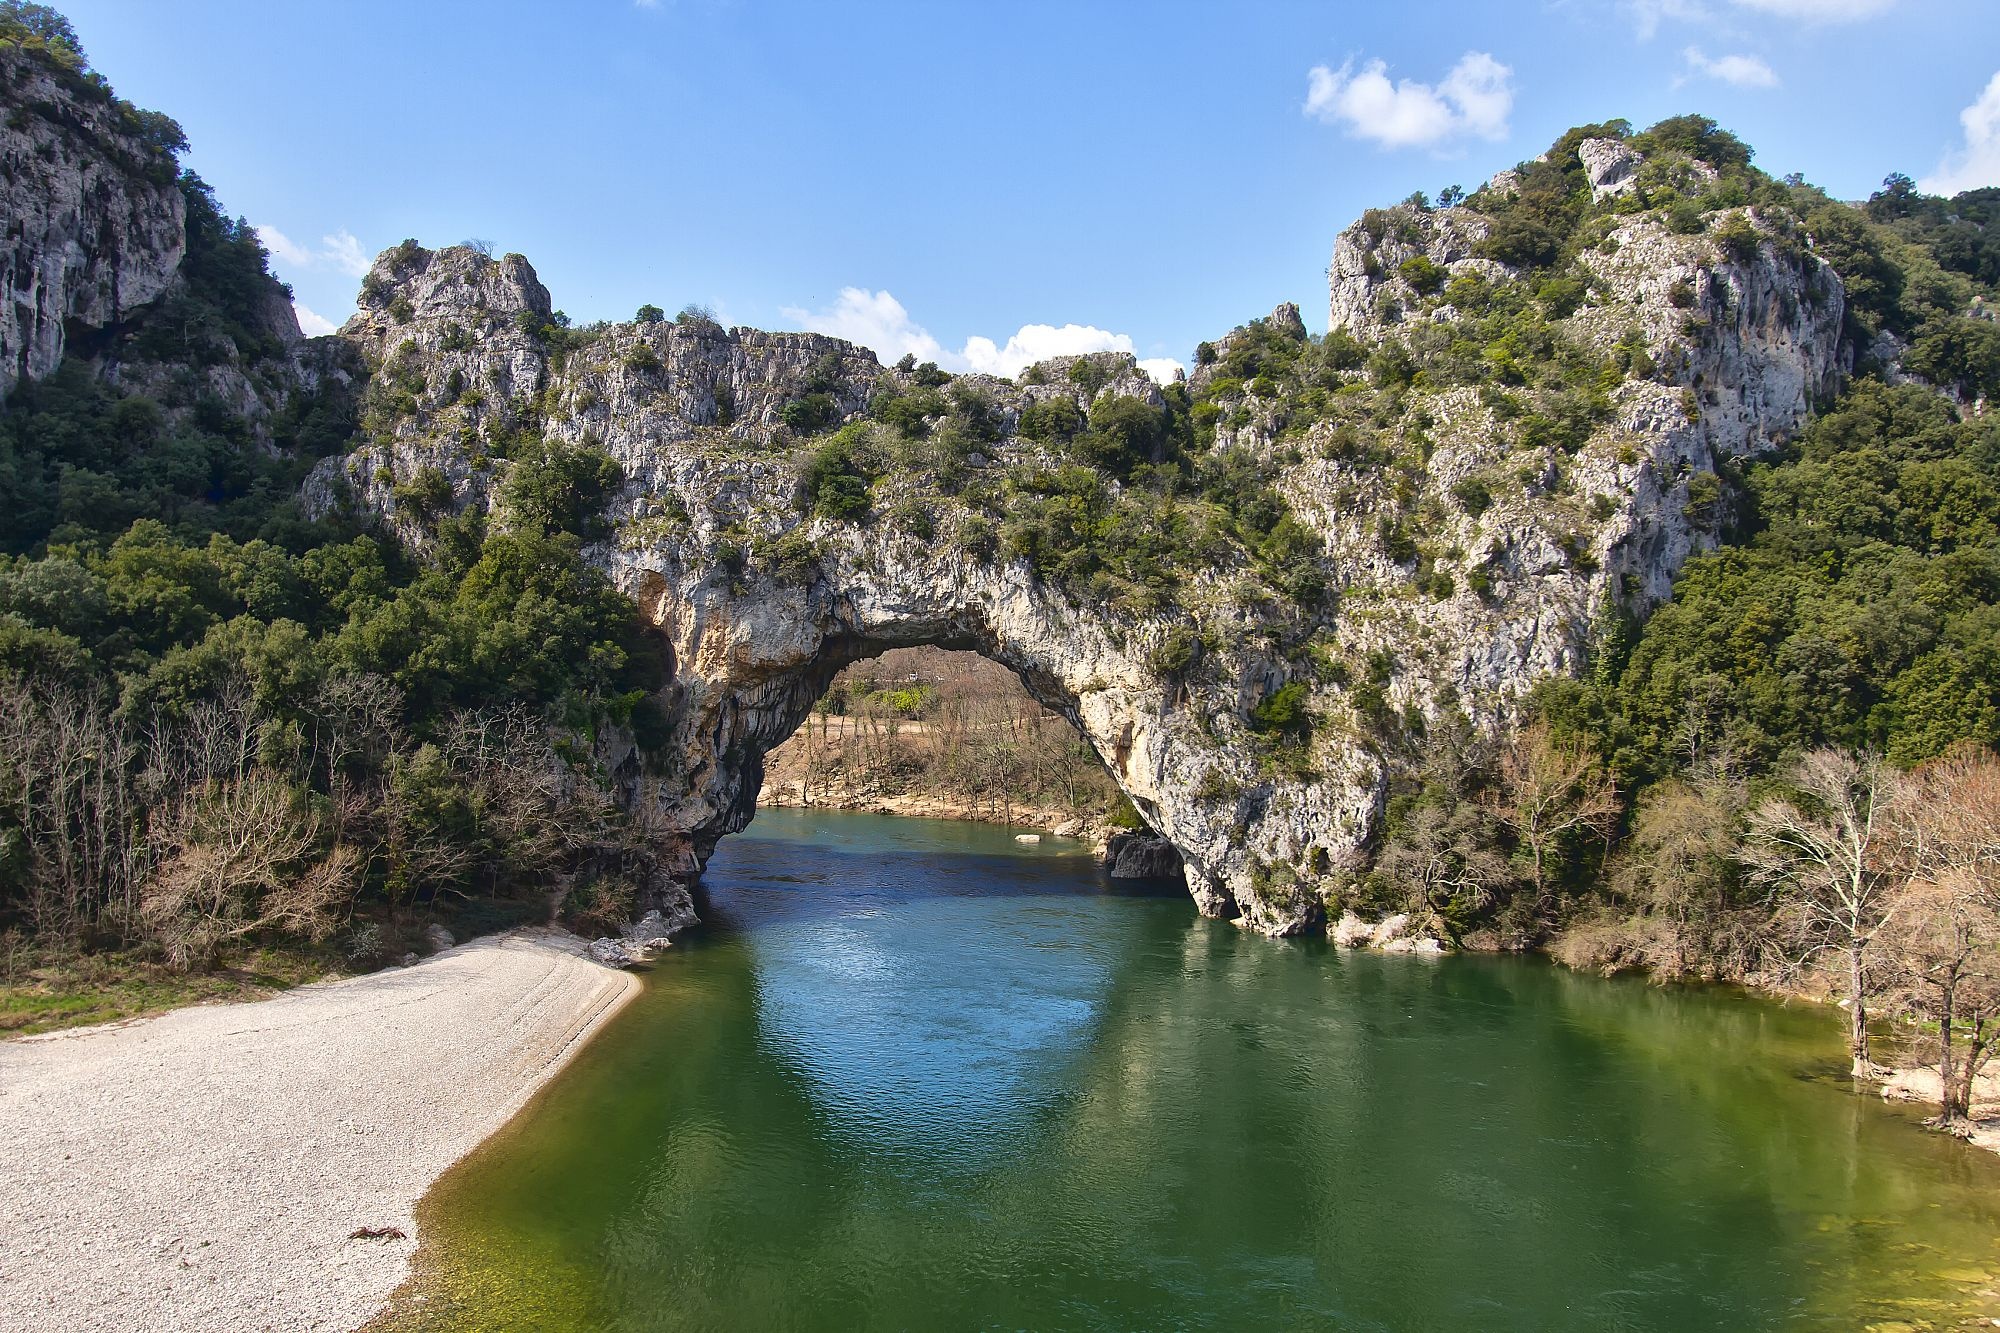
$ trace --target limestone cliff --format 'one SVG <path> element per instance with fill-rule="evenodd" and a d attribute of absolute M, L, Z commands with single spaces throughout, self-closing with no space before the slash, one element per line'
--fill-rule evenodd
<path fill-rule="evenodd" d="M 8 298 L 0 313 L 0 397 L 23 378 L 41 378 L 56 369 L 72 337 L 116 326 L 167 289 L 185 252 L 185 210 L 172 155 L 147 141 L 130 108 L 33 54 L 0 48 L 0 89 L 11 112 L 0 127 L 0 210 L 11 222 L 0 244 L 0 272 Z"/>
<path fill-rule="evenodd" d="M 1209 346 L 1193 379 L 1195 448 L 1252 458 L 1307 535 L 1310 591 L 1276 600 L 1253 542 L 1210 541 L 1164 592 L 1136 602 L 1050 576 L 1051 561 L 994 541 L 994 523 L 1069 460 L 1023 423 L 1052 404 L 1080 419 L 1121 398 L 1184 415 L 1127 357 L 1033 367 L 1016 382 L 966 375 L 949 386 L 965 431 L 900 434 L 870 486 L 866 517 L 813 512 L 800 490 L 824 431 L 936 391 L 919 370 L 882 368 L 869 352 L 824 336 L 720 329 L 704 319 L 563 329 L 525 259 L 404 245 L 379 259 L 344 335 L 374 366 L 372 439 L 316 474 L 309 495 L 321 508 L 356 503 L 422 544 L 427 516 L 397 499 L 427 469 L 448 483 L 451 506 L 498 509 L 512 452 L 534 437 L 607 453 L 623 469 L 609 536 L 590 550 L 673 648 L 667 706 L 679 771 L 646 785 L 626 755 L 627 792 L 684 839 L 693 864 L 751 816 L 763 755 L 793 732 L 840 666 L 902 644 L 975 649 L 1013 668 L 1036 698 L 1074 721 L 1149 823 L 1179 849 L 1200 908 L 1276 934 L 1316 925 L 1324 893 L 1369 841 L 1401 736 L 1450 711 L 1499 727 L 1536 679 L 1582 665 L 1596 624 L 1662 599 L 1687 555 L 1713 543 L 1725 509 L 1717 469 L 1786 437 L 1834 386 L 1841 369 L 1842 284 L 1779 220 L 1736 209 L 1688 235 L 1641 211 L 1607 221 L 1573 294 L 1539 298 L 1550 314 L 1521 356 L 1581 366 L 1589 408 L 1580 416 L 1527 375 L 1519 388 L 1428 387 L 1422 375 L 1381 371 L 1384 348 L 1422 367 L 1448 355 L 1471 314 L 1453 304 L 1512 290 L 1522 273 L 1479 252 L 1490 223 L 1475 208 L 1374 212 L 1338 240 L 1332 270 L 1332 327 L 1356 349 L 1346 361 L 1326 351 L 1315 381 L 1226 377 L 1253 346 L 1310 349 L 1291 307 Z M 1636 169 L 1624 144 L 1594 142 L 1584 160 L 1606 198 Z M 1138 473 L 1103 483 L 1113 509 L 1139 485 Z M 1296 725 L 1274 706 L 1305 699 Z"/>

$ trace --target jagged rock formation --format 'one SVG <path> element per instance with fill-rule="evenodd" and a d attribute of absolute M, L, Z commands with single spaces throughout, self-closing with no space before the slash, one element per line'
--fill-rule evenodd
<path fill-rule="evenodd" d="M 0 81 L 12 113 L 0 128 L 0 209 L 11 223 L 0 243 L 0 268 L 7 299 L 0 311 L 0 397 L 23 378 L 38 379 L 54 371 L 72 337 L 113 327 L 166 290 L 178 271 L 185 249 L 185 210 L 172 157 L 145 140 L 128 107 L 108 97 L 80 97 L 47 61 L 17 50 L 0 50 Z"/>
<path fill-rule="evenodd" d="M 993 543 L 989 517 L 932 474 L 1013 481 L 1062 461 L 1019 430 L 1029 408 L 1065 398 L 1082 414 L 1121 396 L 1161 406 L 1162 392 L 1125 357 L 1034 368 L 1016 383 L 968 375 L 953 390 L 976 400 L 992 437 L 940 464 L 878 478 L 869 522 L 801 514 L 800 474 L 814 446 L 779 425 L 788 405 L 818 393 L 830 420 L 856 420 L 880 397 L 915 392 L 913 376 L 828 337 L 721 329 L 703 320 L 552 330 L 549 297 L 523 258 L 403 246 L 379 259 L 344 336 L 376 367 L 372 442 L 323 466 L 310 491 L 316 505 L 360 504 L 421 545 L 426 523 L 395 494 L 430 468 L 448 481 L 453 507 L 496 507 L 515 442 L 537 436 L 610 454 L 626 479 L 609 512 L 616 533 L 591 551 L 672 647 L 673 775 L 644 783 L 634 756 L 617 754 L 629 799 L 644 803 L 695 864 L 751 816 L 763 755 L 793 732 L 840 666 L 902 644 L 974 649 L 1014 669 L 1034 696 L 1076 723 L 1150 825 L 1177 850 L 1200 908 L 1278 934 L 1315 926 L 1324 889 L 1371 836 L 1389 763 L 1354 696 L 1365 668 L 1376 708 L 1417 720 L 1462 708 L 1478 726 L 1499 726 L 1534 679 L 1583 662 L 1593 621 L 1614 605 L 1637 610 L 1665 595 L 1681 562 L 1713 541 L 1721 517 L 1704 482 L 1721 463 L 1786 437 L 1840 374 L 1842 287 L 1828 267 L 1751 215 L 1748 251 L 1636 214 L 1584 257 L 1593 281 L 1557 327 L 1581 353 L 1630 364 L 1585 437 L 1548 446 L 1510 424 L 1523 407 L 1468 388 L 1415 396 L 1377 426 L 1382 447 L 1411 450 L 1409 465 L 1354 458 L 1336 418 L 1297 427 L 1290 403 L 1198 369 L 1192 387 L 1226 406 L 1214 441 L 1258 457 L 1317 544 L 1338 611 L 1287 619 L 1288 646 L 1276 641 L 1247 557 L 1221 551 L 1213 568 L 1187 569 L 1175 606 L 1138 610 L 1062 587 Z M 1368 348 L 1450 337 L 1460 276 L 1503 285 L 1515 273 L 1476 252 L 1489 224 L 1472 209 L 1375 213 L 1339 238 L 1332 271 L 1332 325 Z M 1302 675 L 1300 641 L 1333 665 L 1313 681 L 1311 742 L 1276 763 L 1254 707 Z M 1610 191 L 1634 169 L 1623 144 L 1591 155 L 1592 179 Z M 1241 337 L 1304 338 L 1295 308 L 1282 308 Z M 1190 625 L 1201 628 L 1194 669 L 1167 650 Z M 1476 478 L 1491 498 L 1476 506 L 1461 498 Z"/>

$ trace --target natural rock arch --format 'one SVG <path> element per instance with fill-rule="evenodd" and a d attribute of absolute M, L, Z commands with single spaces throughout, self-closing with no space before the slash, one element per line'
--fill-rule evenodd
<path fill-rule="evenodd" d="M 871 547 L 873 569 L 833 558 L 806 583 L 731 590 L 726 580 L 687 575 L 641 557 L 619 567 L 615 575 L 671 646 L 675 670 L 665 695 L 675 731 L 671 748 L 686 764 L 676 781 L 654 789 L 667 825 L 685 831 L 693 863 L 704 863 L 720 838 L 745 826 L 754 812 L 764 756 L 795 732 L 841 667 L 893 648 L 924 645 L 977 652 L 1013 670 L 1033 699 L 1070 720 L 1147 823 L 1181 852 L 1191 895 L 1205 915 L 1248 915 L 1262 930 L 1296 930 L 1312 918 L 1313 904 L 1239 898 L 1231 886 L 1250 877 L 1244 805 L 1266 806 L 1281 796 L 1294 818 L 1284 822 L 1259 809 L 1271 856 L 1303 864 L 1334 841 L 1311 830 L 1353 828 L 1372 813 L 1375 774 L 1366 771 L 1344 790 L 1353 804 L 1342 810 L 1327 801 L 1327 785 L 1268 783 L 1224 791 L 1209 777 L 1218 762 L 1216 742 L 1153 673 L 1138 643 L 1117 643 L 1102 622 L 1084 617 L 1002 567 L 911 542 Z"/>
<path fill-rule="evenodd" d="M 1014 495 L 1077 461 L 1027 425 L 1057 409 L 1072 420 L 1129 398 L 1193 429 L 1194 411 L 1178 386 L 1174 406 L 1128 356 L 1100 355 L 1035 366 L 1014 381 L 963 375 L 949 387 L 982 434 L 938 467 L 876 478 L 866 518 L 799 503 L 821 430 L 884 421 L 881 404 L 944 390 L 922 367 L 883 368 L 870 353 L 834 338 L 722 328 L 700 317 L 563 330 L 525 258 L 404 245 L 379 257 L 343 336 L 391 387 L 369 444 L 321 466 L 306 490 L 309 505 L 355 504 L 421 546 L 422 522 L 399 511 L 394 491 L 428 468 L 448 481 L 454 508 L 496 508 L 509 452 L 526 438 L 610 454 L 625 479 L 608 512 L 613 534 L 587 550 L 672 646 L 673 676 L 663 692 L 674 772 L 647 782 L 632 752 L 605 756 L 691 873 L 751 812 L 760 758 L 795 728 L 836 669 L 879 648 L 923 643 L 975 649 L 1016 670 L 1036 697 L 1074 720 L 1146 820 L 1180 851 L 1196 903 L 1270 934 L 1311 929 L 1374 833 L 1402 736 L 1455 712 L 1486 732 L 1506 725 L 1538 678 L 1578 670 L 1606 611 L 1638 615 L 1667 595 L 1681 563 L 1718 540 L 1717 466 L 1784 440 L 1839 382 L 1845 292 L 1831 268 L 1746 211 L 1755 253 L 1631 214 L 1577 261 L 1592 272 L 1586 301 L 1556 322 L 1576 353 L 1622 369 L 1584 440 L 1534 441 L 1510 424 L 1524 407 L 1466 385 L 1442 388 L 1373 422 L 1365 442 L 1329 413 L 1300 426 L 1269 381 L 1218 378 L 1237 347 L 1309 343 L 1294 306 L 1219 340 L 1193 373 L 1207 454 L 1244 459 L 1310 546 L 1318 598 L 1274 595 L 1249 544 L 1232 536 L 1174 570 L 1174 588 L 1140 605 L 1049 574 L 1043 559 L 994 541 Z M 1332 324 L 1367 350 L 1462 318 L 1411 269 L 1500 284 L 1520 276 L 1475 252 L 1488 224 L 1472 210 L 1402 207 L 1348 229 L 1335 248 Z M 1276 746 L 1258 708 L 1288 684 L 1304 695 L 1309 725 Z M 1373 392 L 1369 374 L 1325 363 L 1342 391 Z M 1112 471 L 1093 482 L 1115 504 L 1131 477 Z"/>

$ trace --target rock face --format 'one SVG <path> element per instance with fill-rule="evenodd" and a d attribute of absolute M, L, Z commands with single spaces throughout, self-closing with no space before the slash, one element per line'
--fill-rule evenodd
<path fill-rule="evenodd" d="M 1105 859 L 1110 877 L 1118 879 L 1172 879 L 1181 876 L 1182 866 L 1180 857 L 1169 840 L 1154 835 L 1135 833 L 1120 833 L 1113 836 L 1106 845 Z"/>
<path fill-rule="evenodd" d="M 608 742 L 602 757 L 692 871 L 752 816 L 764 755 L 794 732 L 840 667 L 898 646 L 973 649 L 1015 670 L 1032 696 L 1074 722 L 1152 830 L 1176 852 L 1199 908 L 1277 935 L 1318 928 L 1326 894 L 1374 833 L 1390 763 L 1362 716 L 1360 666 L 1314 697 L 1310 744 L 1282 763 L 1254 729 L 1254 706 L 1296 675 L 1266 644 L 1253 568 L 1239 556 L 1180 575 L 1217 634 L 1193 676 L 1170 664 L 1186 610 L 1146 612 L 1054 586 L 994 540 L 990 518 L 891 469 L 876 480 L 867 522 L 804 515 L 800 477 L 817 444 L 779 427 L 792 405 L 814 399 L 821 421 L 858 420 L 873 398 L 919 392 L 925 382 L 837 339 L 717 327 L 703 319 L 552 332 L 549 297 L 524 259 L 405 245 L 379 258 L 343 336 L 372 364 L 380 421 L 368 446 L 323 464 L 307 487 L 312 506 L 358 505 L 421 547 L 424 522 L 398 510 L 393 491 L 424 468 L 443 474 L 454 507 L 496 506 L 513 444 L 527 434 L 609 453 L 626 479 L 608 514 L 616 535 L 589 550 L 669 646 L 672 774 L 646 776 L 631 749 Z M 1840 373 L 1841 283 L 1815 256 L 1765 235 L 1752 254 L 1635 214 L 1583 259 L 1597 279 L 1558 323 L 1572 344 L 1635 367 L 1608 394 L 1606 416 L 1563 449 L 1535 441 L 1502 416 L 1500 399 L 1468 389 L 1439 391 L 1382 436 L 1418 461 L 1401 470 L 1354 458 L 1331 420 L 1297 428 L 1251 382 L 1215 426 L 1216 445 L 1256 458 L 1317 546 L 1340 609 L 1317 628 L 1319 652 L 1364 666 L 1373 710 L 1418 721 L 1461 709 L 1479 728 L 1502 726 L 1533 681 L 1584 662 L 1593 622 L 1614 604 L 1638 611 L 1667 594 L 1680 563 L 1716 538 L 1715 467 L 1788 436 Z M 1332 323 L 1369 349 L 1454 325 L 1450 278 L 1508 282 L 1512 271 L 1477 252 L 1490 224 L 1472 210 L 1376 212 L 1339 238 L 1330 277 Z M 1112 398 L 1164 401 L 1128 356 L 1033 367 L 1016 382 L 961 376 L 950 392 L 977 401 L 989 435 L 947 461 L 956 478 L 1020 477 L 1063 461 L 1019 429 L 1025 412 L 1064 400 L 1080 415 Z M 1294 307 L 1261 322 L 1266 335 L 1302 339 Z M 1591 168 L 1610 190 L 1629 166 L 1607 152 Z M 1488 504 L 1459 499 L 1480 478 L 1491 479 Z M 1395 533 L 1412 513 L 1425 525 L 1416 543 Z"/>
<path fill-rule="evenodd" d="M 0 210 L 11 223 L 0 243 L 0 266 L 8 299 L 0 312 L 0 397 L 23 378 L 41 378 L 56 369 L 71 337 L 116 325 L 167 289 L 185 252 L 185 208 L 172 155 L 148 144 L 128 109 L 108 98 L 84 95 L 44 61 L 19 51 L 0 51 L 0 79 L 11 114 L 0 128 Z"/>

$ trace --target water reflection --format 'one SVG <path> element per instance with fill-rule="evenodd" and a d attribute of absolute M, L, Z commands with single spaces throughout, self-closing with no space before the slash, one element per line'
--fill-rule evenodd
<path fill-rule="evenodd" d="M 427 1304 L 402 1327 L 423 1329 L 1104 1328 L 1852 1329 L 1871 1322 L 1933 1327 L 2000 1311 L 1989 1295 L 2000 1239 L 2000 1168 L 1818 1078 L 1840 1041 L 1827 1015 L 1729 997 L 1602 982 L 1522 960 L 1338 955 L 1317 942 L 1272 943 L 1194 916 L 1184 897 L 1116 898 L 1062 847 L 1018 848 L 1003 829 L 793 814 L 727 843 L 711 871 L 708 935 L 670 952 L 637 1005 L 512 1129 L 450 1176 L 425 1207 Z"/>

